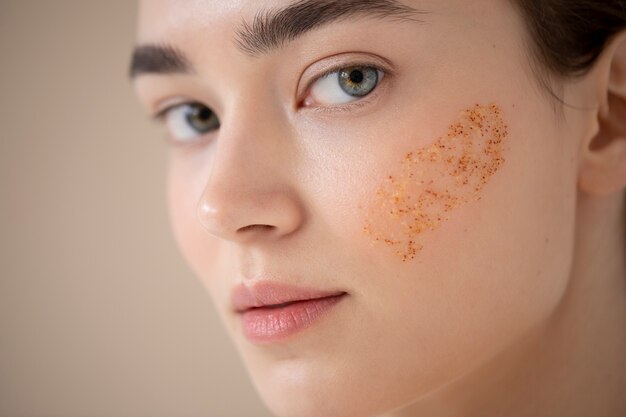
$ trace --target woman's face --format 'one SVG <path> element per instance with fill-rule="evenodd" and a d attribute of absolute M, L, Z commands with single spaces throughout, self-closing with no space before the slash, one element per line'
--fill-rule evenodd
<path fill-rule="evenodd" d="M 140 97 L 151 114 L 170 107 L 166 117 L 171 139 L 168 184 L 171 221 L 181 252 L 208 290 L 264 401 L 278 416 L 372 416 L 401 407 L 467 374 L 545 323 L 563 292 L 569 276 L 576 191 L 575 143 L 576 119 L 569 114 L 559 117 L 532 74 L 523 20 L 507 0 L 372 1 L 206 0 L 184 1 L 142 1 L 137 43 L 170 46 L 168 62 L 159 48 L 152 49 L 134 80 Z M 347 295 L 296 310 L 263 308 L 245 316 L 230 301 L 235 288 L 257 289 L 270 282 Z M 565 94 L 575 100 L 577 91 L 567 86 Z"/>

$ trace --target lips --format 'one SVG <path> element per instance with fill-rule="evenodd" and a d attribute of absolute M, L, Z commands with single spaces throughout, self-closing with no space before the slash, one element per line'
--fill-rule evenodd
<path fill-rule="evenodd" d="M 234 311 L 239 314 L 244 335 L 252 342 L 256 344 L 264 344 L 282 341 L 292 335 L 310 327 L 329 312 L 343 299 L 349 294 L 343 291 L 325 291 L 307 288 L 297 287 L 265 281 L 257 283 L 251 287 L 240 285 L 234 289 L 231 300 Z"/>
<path fill-rule="evenodd" d="M 327 291 L 301 287 L 267 281 L 261 281 L 249 287 L 241 284 L 234 288 L 231 299 L 231 302 L 234 312 L 241 313 L 254 308 L 279 308 L 295 302 L 301 301 L 318 299 L 342 295 L 347 293 L 344 291 Z"/>

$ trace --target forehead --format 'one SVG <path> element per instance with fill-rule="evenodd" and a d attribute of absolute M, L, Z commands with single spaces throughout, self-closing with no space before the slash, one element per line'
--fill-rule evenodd
<path fill-rule="evenodd" d="M 363 15 L 368 12 L 379 17 L 407 14 L 408 10 L 419 10 L 421 1 L 387 0 L 345 0 L 341 1 L 331 0 L 209 0 L 141 0 L 139 18 L 139 40 L 152 40 L 157 37 L 184 31 L 192 32 L 198 29 L 211 30 L 223 36 L 236 27 L 240 27 L 245 22 L 250 22 L 260 15 L 273 15 L 290 8 L 292 13 L 287 13 L 283 16 L 291 18 L 297 16 L 302 20 L 320 18 L 315 14 L 322 14 L 326 16 L 334 16 Z"/>
<path fill-rule="evenodd" d="M 304 4 L 327 8 L 365 9 L 369 8 L 388 9 L 399 6 L 437 15 L 472 15 L 479 11 L 481 19 L 489 19 L 490 11 L 510 1 L 503 0 L 342 0 L 182 0 L 139 0 L 139 15 L 138 36 L 139 40 L 150 40 L 170 34 L 185 32 L 193 32 L 199 29 L 210 31 L 222 36 L 238 27 L 245 21 L 250 22 L 260 13 L 279 10 L 292 6 Z"/>
<path fill-rule="evenodd" d="M 208 30 L 242 15 L 242 7 L 245 7 L 247 2 L 243 0 L 216 1 L 211 0 L 139 0 L 138 41 L 151 41 L 179 33 L 201 29 Z"/>

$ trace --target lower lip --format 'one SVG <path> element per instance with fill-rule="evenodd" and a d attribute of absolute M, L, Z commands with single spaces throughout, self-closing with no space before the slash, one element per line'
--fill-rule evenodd
<path fill-rule="evenodd" d="M 311 326 L 319 319 L 326 314 L 344 298 L 347 294 L 341 294 L 341 295 L 309 300 L 295 302 L 286 306 L 272 308 L 268 307 L 254 308 L 245 312 L 241 313 L 243 326 L 244 334 L 251 342 L 260 344 L 276 342 L 284 339 Z"/>

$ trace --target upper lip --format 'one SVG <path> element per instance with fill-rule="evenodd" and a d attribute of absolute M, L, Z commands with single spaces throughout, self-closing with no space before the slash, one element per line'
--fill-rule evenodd
<path fill-rule="evenodd" d="M 292 302 L 298 301 L 315 299 L 346 294 L 346 291 L 332 291 L 301 287 L 266 280 L 257 282 L 249 286 L 242 284 L 237 285 L 233 290 L 231 294 L 231 303 L 235 312 L 243 312 L 252 308 L 258 307 L 275 306 Z"/>

